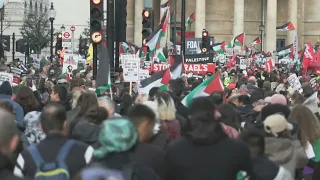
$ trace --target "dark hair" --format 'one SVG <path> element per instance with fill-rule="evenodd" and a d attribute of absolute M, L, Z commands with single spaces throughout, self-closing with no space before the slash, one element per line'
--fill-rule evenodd
<path fill-rule="evenodd" d="M 33 91 L 28 87 L 26 86 L 22 86 L 19 91 L 16 95 L 15 101 L 23 108 L 25 114 L 32 111 L 39 111 L 40 106 L 38 101 L 34 95 Z"/>
<path fill-rule="evenodd" d="M 154 100 L 154 96 L 155 96 L 157 92 L 161 91 L 160 87 L 152 87 L 149 92 L 148 97 L 149 95 L 149 100 Z"/>
<path fill-rule="evenodd" d="M 254 103 L 261 99 L 264 99 L 264 95 L 262 90 L 255 90 L 255 92 L 254 90 L 249 98 L 251 103 Z"/>
<path fill-rule="evenodd" d="M 100 125 L 104 120 L 108 119 L 109 115 L 107 110 L 103 107 L 99 107 L 98 110 L 98 114 L 97 119 L 92 123 Z"/>
<path fill-rule="evenodd" d="M 183 80 L 179 78 L 178 79 L 172 80 L 169 81 L 169 86 L 171 91 L 174 92 L 177 97 L 180 97 L 182 94 L 185 88 L 185 85 Z"/>
<path fill-rule="evenodd" d="M 298 92 L 295 92 L 291 97 L 291 98 L 294 102 L 294 104 L 292 105 L 303 104 L 304 100 L 304 98 L 302 94 Z"/>
<path fill-rule="evenodd" d="M 251 103 L 250 98 L 248 95 L 240 95 L 238 98 L 239 103 L 244 103 L 242 104 L 247 105 Z"/>
<path fill-rule="evenodd" d="M 120 104 L 120 114 L 123 115 L 127 115 L 128 112 L 133 103 L 133 100 L 129 93 L 124 93 L 121 98 L 122 100 Z"/>
<path fill-rule="evenodd" d="M 83 85 L 84 85 L 84 83 L 83 79 L 76 77 L 75 77 L 71 79 L 70 82 L 70 90 L 74 89 L 72 88 L 77 88 Z"/>
<path fill-rule="evenodd" d="M 41 113 L 40 118 L 40 120 L 43 130 L 46 134 L 50 132 L 51 131 L 62 131 L 64 127 L 63 127 L 66 120 L 66 110 L 63 105 L 60 104 L 55 102 L 52 102 L 45 106 Z"/>
<path fill-rule="evenodd" d="M 239 130 L 241 127 L 241 116 L 240 114 L 232 105 L 228 104 L 221 104 L 219 107 L 219 112 L 220 112 L 222 116 L 221 118 L 223 123 L 234 128 L 234 129 Z"/>
<path fill-rule="evenodd" d="M 98 111 L 99 107 L 98 100 L 95 94 L 87 91 L 88 92 L 83 92 L 78 99 L 76 107 L 79 107 L 77 117 L 82 117 L 87 118 L 94 123 L 97 119 L 99 114 Z"/>
<path fill-rule="evenodd" d="M 133 106 L 129 109 L 128 116 L 129 118 L 133 123 L 137 128 L 141 123 L 142 121 L 146 119 L 153 122 L 154 124 L 156 117 L 155 112 L 147 106 L 142 104 L 137 104 Z"/>
<path fill-rule="evenodd" d="M 68 96 L 68 92 L 66 87 L 62 85 L 58 84 L 57 86 L 56 84 L 53 88 L 54 93 L 58 94 L 60 101 L 67 101 Z"/>
<path fill-rule="evenodd" d="M 264 155 L 265 149 L 265 141 L 264 134 L 259 130 L 254 128 L 250 128 L 243 131 L 240 135 L 240 139 L 246 143 L 248 144 L 250 150 L 252 155 Z"/>
<path fill-rule="evenodd" d="M 4 81 L 0 86 L 0 94 L 5 95 L 12 96 L 13 92 L 11 85 L 9 81 Z"/>
<path fill-rule="evenodd" d="M 212 99 L 214 103 L 214 104 L 219 105 L 223 103 L 223 92 L 214 92 L 210 94 L 210 96 Z"/>

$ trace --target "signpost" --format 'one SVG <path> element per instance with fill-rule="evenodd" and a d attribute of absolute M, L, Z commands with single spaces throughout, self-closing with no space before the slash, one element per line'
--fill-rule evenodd
<path fill-rule="evenodd" d="M 70 48 L 72 47 L 71 36 L 69 32 L 68 31 L 64 31 L 63 33 L 62 31 L 62 47 L 65 48 Z"/>
<path fill-rule="evenodd" d="M 70 29 L 72 33 L 72 55 L 74 52 L 74 31 L 76 30 L 75 26 L 71 26 Z"/>

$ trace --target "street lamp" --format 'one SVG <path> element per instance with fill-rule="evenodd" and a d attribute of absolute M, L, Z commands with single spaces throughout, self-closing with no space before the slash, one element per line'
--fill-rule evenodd
<path fill-rule="evenodd" d="M 262 23 L 259 27 L 260 34 L 261 44 L 261 53 L 263 50 L 263 42 L 264 44 L 263 40 L 264 42 L 264 37 L 263 37 L 265 29 L 265 27 Z"/>
<path fill-rule="evenodd" d="M 51 39 L 50 54 L 51 58 L 50 59 L 52 64 L 53 58 L 53 32 L 54 34 L 53 21 L 54 21 L 56 16 L 56 12 L 53 5 L 53 2 L 51 2 L 51 6 L 48 13 L 48 17 L 51 23 Z"/>
<path fill-rule="evenodd" d="M 63 23 L 60 29 L 62 33 L 63 32 L 65 31 L 65 27 Z"/>

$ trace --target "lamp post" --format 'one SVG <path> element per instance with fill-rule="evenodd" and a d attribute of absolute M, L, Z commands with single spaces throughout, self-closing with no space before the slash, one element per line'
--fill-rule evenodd
<path fill-rule="evenodd" d="M 65 31 L 65 27 L 63 23 L 60 29 L 62 33 L 63 32 Z"/>
<path fill-rule="evenodd" d="M 48 17 L 51 23 L 51 40 L 50 44 L 51 42 L 50 49 L 50 58 L 51 56 L 50 60 L 52 64 L 53 61 L 53 38 L 54 40 L 53 35 L 54 34 L 53 21 L 54 21 L 56 16 L 56 12 L 53 5 L 53 2 L 51 2 L 51 6 L 48 13 Z"/>
<path fill-rule="evenodd" d="M 265 27 L 262 23 L 259 27 L 260 34 L 261 44 L 261 53 L 263 50 L 264 36 Z"/>

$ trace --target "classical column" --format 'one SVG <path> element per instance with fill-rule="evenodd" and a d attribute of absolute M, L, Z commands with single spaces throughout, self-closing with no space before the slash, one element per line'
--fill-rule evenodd
<path fill-rule="evenodd" d="M 142 45 L 142 13 L 144 5 L 144 0 L 135 0 L 135 4 L 134 23 L 134 42 L 137 46 L 141 47 Z"/>
<path fill-rule="evenodd" d="M 298 22 L 297 17 L 297 13 L 298 5 L 297 0 L 288 0 L 288 20 L 289 22 L 290 20 L 295 27 L 297 31 L 297 26 Z M 293 31 L 289 31 L 287 35 L 287 37 L 286 44 L 288 45 L 294 42 L 294 38 L 295 32 Z"/>
<path fill-rule="evenodd" d="M 196 8 L 195 17 L 195 37 L 197 38 L 201 38 L 202 36 L 202 32 L 206 27 L 206 0 L 196 0 L 196 5 L 195 10 Z"/>
<path fill-rule="evenodd" d="M 242 33 L 244 33 L 244 0 L 234 0 L 234 16 L 233 31 L 233 35 L 234 37 Z"/>
<path fill-rule="evenodd" d="M 277 0 L 267 0 L 267 13 L 266 32 L 266 36 L 265 41 L 266 39 L 266 44 L 265 51 L 268 52 L 268 51 L 272 52 L 276 50 L 276 46 L 277 34 L 276 30 L 277 22 Z"/>
<path fill-rule="evenodd" d="M 134 1 L 130 0 L 132 1 L 127 1 L 127 33 L 126 38 L 127 36 L 127 41 L 132 42 L 134 41 L 134 30 L 135 32 L 134 25 L 135 15 L 134 11 L 135 7 Z"/>

